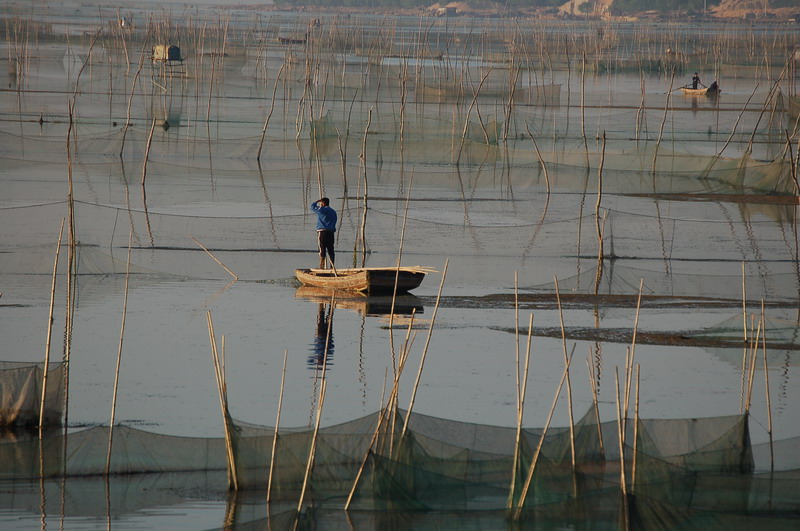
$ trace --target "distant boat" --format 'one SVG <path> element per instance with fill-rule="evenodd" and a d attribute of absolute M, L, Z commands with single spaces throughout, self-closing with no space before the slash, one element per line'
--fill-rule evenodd
<path fill-rule="evenodd" d="M 307 38 L 308 34 L 304 34 L 288 36 L 278 36 L 277 41 L 281 44 L 287 45 L 294 44 L 304 44 L 307 42 Z"/>
<path fill-rule="evenodd" d="M 717 96 L 720 92 L 719 87 L 715 83 L 708 87 L 699 88 L 695 89 L 687 86 L 683 87 L 680 87 L 680 89 L 685 95 L 698 96 Z"/>
<path fill-rule="evenodd" d="M 304 285 L 332 289 L 337 289 L 371 293 L 391 293 L 394 289 L 396 280 L 398 293 L 403 293 L 417 288 L 431 269 L 418 266 L 396 268 L 392 267 L 374 268 L 328 269 L 295 269 L 295 276 Z"/>

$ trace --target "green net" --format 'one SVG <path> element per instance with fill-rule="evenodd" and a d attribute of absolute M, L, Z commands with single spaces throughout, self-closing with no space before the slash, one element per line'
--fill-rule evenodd
<path fill-rule="evenodd" d="M 64 387 L 64 373 L 63 364 L 59 362 L 49 364 L 47 373 L 46 392 L 43 397 L 44 377 L 44 363 L 10 362 L 0 362 L 0 426 L 39 426 L 40 418 L 44 426 L 61 426 L 61 418 L 64 407 L 65 392 Z"/>

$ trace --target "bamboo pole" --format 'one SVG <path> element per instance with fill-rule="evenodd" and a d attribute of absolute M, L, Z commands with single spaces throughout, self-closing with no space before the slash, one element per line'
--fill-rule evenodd
<path fill-rule="evenodd" d="M 270 466 L 268 478 L 266 500 L 268 505 L 271 500 L 271 493 L 275 462 L 276 458 L 275 453 L 276 453 L 281 412 L 287 362 L 288 354 L 288 350 L 284 350 L 283 371 L 282 369 L 281 384 L 278 403 L 277 415 L 270 459 Z"/>
<path fill-rule="evenodd" d="M 752 393 L 754 381 L 755 367 L 757 357 L 759 342 L 762 330 L 763 322 L 759 321 L 758 326 L 756 330 L 755 339 L 751 345 L 751 354 L 749 358 L 750 363 L 749 368 L 749 373 L 747 387 L 747 394 L 746 399 L 745 412 L 749 414 L 751 403 Z"/>
<path fill-rule="evenodd" d="M 133 79 L 129 98 L 127 108 L 126 121 L 123 132 L 119 155 L 120 159 L 123 159 L 125 141 L 130 124 L 131 118 L 131 108 L 137 82 L 143 66 L 144 58 L 144 49 L 150 35 L 150 31 L 148 28 L 148 32 L 143 41 L 142 48 L 140 52 L 140 59 L 138 69 Z"/>
<path fill-rule="evenodd" d="M 326 392 L 327 380 L 323 378 L 321 384 L 320 397 L 311 445 L 305 471 L 304 478 L 298 502 L 296 513 L 297 517 L 301 514 L 306 490 L 310 478 L 315 456 L 317 440 L 321 419 L 321 415 Z"/>
<path fill-rule="evenodd" d="M 630 350 L 630 354 L 626 368 L 625 396 L 624 409 L 624 415 L 623 419 L 626 428 L 627 424 L 629 403 L 630 401 L 630 388 L 635 356 L 635 350 L 638 328 L 639 316 L 643 286 L 643 278 L 641 278 L 640 283 L 636 309 L 632 339 Z"/>
<path fill-rule="evenodd" d="M 667 94 L 663 117 L 660 125 L 659 132 L 654 151 L 652 166 L 652 170 L 653 176 L 655 176 L 658 153 L 663 136 L 664 127 L 668 116 L 675 75 L 675 70 L 673 67 L 669 90 Z"/>
<path fill-rule="evenodd" d="M 310 479 L 314 463 L 319 430 L 321 422 L 321 417 L 324 405 L 327 385 L 327 380 L 326 373 L 328 354 L 332 329 L 333 316 L 332 312 L 328 319 L 328 322 L 322 368 L 320 395 L 313 434 L 305 471 L 304 478 L 297 506 L 296 515 L 299 516 L 301 512 L 308 483 Z M 331 297 L 331 313 L 335 305 L 335 291 Z"/>
<path fill-rule="evenodd" d="M 742 365 L 742 370 L 740 390 L 740 412 L 744 412 L 745 381 L 747 356 L 748 347 L 747 346 L 748 335 L 747 322 L 746 299 L 746 287 L 745 264 L 744 260 L 741 264 L 742 278 L 742 307 L 743 329 L 743 342 Z"/>
<path fill-rule="evenodd" d="M 602 452 L 604 456 L 604 444 L 599 409 L 598 398 L 597 383 L 595 379 L 594 371 L 591 362 L 591 346 L 589 346 L 589 354 L 587 357 L 587 367 L 593 399 L 593 407 L 595 411 L 597 430 L 601 454 Z"/>
<path fill-rule="evenodd" d="M 144 187 L 147 173 L 147 164 L 149 159 L 149 155 L 154 131 L 156 122 L 155 117 L 152 121 L 151 127 L 148 136 L 144 158 L 142 172 L 141 185 Z"/>
<path fill-rule="evenodd" d="M 221 364 L 213 327 L 211 312 L 207 310 L 207 320 L 212 353 L 212 360 L 214 364 L 215 374 L 218 389 L 221 411 L 223 416 L 227 458 L 228 462 L 229 486 L 238 491 L 238 478 L 234 456 L 232 438 L 230 430 L 229 415 L 224 377 L 224 371 Z"/>
<path fill-rule="evenodd" d="M 401 441 L 406 432 L 413 408 L 414 403 L 429 346 L 440 302 L 442 292 L 448 269 L 449 259 L 446 259 L 444 266 L 441 280 L 434 309 L 429 327 L 427 338 L 422 353 L 419 367 L 414 385 L 412 390 L 412 394 L 401 434 Z"/>
<path fill-rule="evenodd" d="M 234 280 L 238 280 L 239 277 L 234 273 L 219 260 L 202 244 L 196 239 L 191 235 L 187 235 L 201 247 L 211 258 L 223 268 L 232 276 Z"/>
<path fill-rule="evenodd" d="M 774 456 L 773 433 L 771 402 L 768 366 L 766 344 L 766 320 L 764 312 L 764 303 L 762 299 L 762 320 L 764 323 L 764 333 L 762 336 L 762 350 L 764 363 L 765 383 L 765 391 L 768 421 L 767 428 L 769 437 L 770 451 L 770 471 L 774 471 Z"/>
<path fill-rule="evenodd" d="M 62 218 L 54 261 L 49 311 L 48 324 L 45 352 L 45 358 L 43 367 L 42 388 L 38 426 L 40 439 L 41 439 L 44 420 L 48 378 L 53 321 L 58 262 L 65 220 Z"/>
<path fill-rule="evenodd" d="M 133 231 L 131 230 L 129 234 L 127 261 L 125 281 L 124 294 L 122 318 L 117 358 L 113 391 L 112 406 L 109 427 L 108 449 L 105 470 L 106 477 L 110 472 L 111 459 L 113 442 L 113 432 L 115 421 L 116 406 L 122 351 L 127 310 L 128 290 L 129 285 L 131 248 Z"/>
<path fill-rule="evenodd" d="M 463 128 L 456 160 L 455 162 L 456 166 L 459 166 L 462 152 L 469 126 L 469 119 L 472 110 L 475 106 L 480 91 L 486 79 L 491 72 L 490 68 L 481 80 L 479 85 L 473 96 L 473 98 L 469 108 L 466 114 L 464 127 Z"/>
<path fill-rule="evenodd" d="M 410 177 L 408 190 L 405 203 L 404 215 L 396 264 L 396 269 L 390 309 L 389 332 L 393 371 L 396 371 L 394 340 L 393 327 L 398 284 L 399 282 L 400 269 L 403 251 L 405 233 L 407 222 L 411 190 L 413 182 L 413 170 Z"/>
<path fill-rule="evenodd" d="M 517 507 L 512 516 L 513 520 L 518 520 L 521 514 L 527 494 L 529 490 L 535 470 L 548 429 L 564 383 L 569 371 L 569 367 L 572 358 L 572 354 L 570 354 L 559 384 L 557 387 L 550 410 L 541 434 L 539 442 L 532 458 L 531 464 L 528 470 L 523 488 L 521 492 Z"/>
<path fill-rule="evenodd" d="M 367 124 L 365 128 L 362 144 L 362 150 L 360 157 L 363 172 L 362 174 L 364 186 L 363 199 L 363 212 L 360 227 L 360 239 L 362 247 L 361 267 L 364 267 L 365 263 L 367 250 L 366 235 L 366 226 L 368 207 L 368 190 L 367 167 L 366 153 L 367 145 L 367 136 L 372 120 L 372 114 L 373 110 L 371 107 L 369 110 Z"/>
<path fill-rule="evenodd" d="M 569 416 L 570 440 L 571 460 L 573 471 L 576 466 L 574 430 L 574 422 L 571 387 L 571 379 L 567 371 L 566 379 Z M 562 348 L 564 356 L 565 367 L 569 366 L 569 358 L 567 352 L 566 335 L 557 277 L 554 276 L 556 294 L 559 313 L 560 325 L 561 330 Z"/>
<path fill-rule="evenodd" d="M 597 276 L 598 281 L 602 272 L 602 262 L 604 255 L 603 231 L 600 222 L 600 210 L 602 198 L 602 181 L 606 141 L 605 130 L 602 136 L 602 147 L 600 160 L 598 170 L 598 186 L 597 199 L 595 207 L 595 224 L 598 240 L 598 264 L 599 264 Z"/>
<path fill-rule="evenodd" d="M 265 121 L 260 139 L 258 152 L 257 156 L 257 160 L 260 166 L 260 160 L 264 141 L 269 122 L 274 110 L 275 100 L 277 90 L 279 81 L 282 73 L 286 65 L 283 63 L 280 68 L 277 75 L 274 86 L 273 91 L 270 109 Z"/>
<path fill-rule="evenodd" d="M 526 121 L 525 125 L 526 129 L 532 141 L 538 158 L 543 171 L 545 177 L 547 194 L 549 195 L 551 191 L 549 175 L 548 172 L 547 167 L 541 154 L 534 136 L 530 130 Z"/>
<path fill-rule="evenodd" d="M 359 482 L 367 463 L 369 456 L 372 452 L 372 448 L 378 439 L 383 420 L 390 408 L 389 402 L 393 399 L 390 392 L 390 397 L 388 398 L 386 407 L 382 407 L 379 415 L 377 425 L 372 438 L 366 452 L 355 478 L 352 486 L 344 506 L 344 510 L 348 511 Z M 396 384 L 394 389 L 393 387 L 392 393 L 396 392 Z"/>
<path fill-rule="evenodd" d="M 706 176 L 710 172 L 716 162 L 721 156 L 724 151 L 730 143 L 734 136 L 739 123 L 749 103 L 755 94 L 758 88 L 759 88 L 759 84 L 757 83 L 749 97 L 742 108 L 737 118 L 731 131 L 731 133 L 723 146 L 720 150 L 715 156 L 713 161 L 708 167 L 705 172 Z"/>
<path fill-rule="evenodd" d="M 631 493 L 634 493 L 636 478 L 636 468 L 638 453 L 638 437 L 639 421 L 640 387 L 640 365 L 636 364 L 636 393 L 635 400 L 634 423 L 633 459 L 631 477 Z"/>
<path fill-rule="evenodd" d="M 519 451 L 524 411 L 524 404 L 527 386 L 532 338 L 533 313 L 531 313 L 529 320 L 525 363 L 521 390 L 519 382 L 519 363 L 517 363 L 517 369 L 516 378 L 519 395 L 518 400 L 517 425 L 514 456 L 512 472 L 512 477 L 507 505 L 508 510 L 513 509 L 514 494 L 516 489 L 516 485 L 519 462 Z"/>
<path fill-rule="evenodd" d="M 622 415 L 622 407 L 620 393 L 620 384 L 618 367 L 615 370 L 616 394 L 616 408 L 618 431 L 620 466 L 620 486 L 623 496 L 627 496 L 627 490 L 625 468 L 625 436 Z"/>
<path fill-rule="evenodd" d="M 515 312 L 515 362 L 516 374 L 515 382 L 517 405 L 519 411 L 521 400 L 521 389 L 519 377 L 520 371 L 520 362 L 521 358 L 520 354 L 519 331 L 519 304 L 518 281 L 518 271 L 515 270 L 514 275 L 514 290 Z"/>

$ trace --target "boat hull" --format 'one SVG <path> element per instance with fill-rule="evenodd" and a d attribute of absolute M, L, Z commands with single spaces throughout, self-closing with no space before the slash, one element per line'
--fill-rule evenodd
<path fill-rule="evenodd" d="M 426 275 L 425 271 L 403 268 L 398 271 L 396 268 L 353 268 L 332 270 L 322 269 L 295 269 L 295 276 L 303 285 L 323 288 L 355 291 L 369 293 L 391 293 L 394 289 L 395 283 L 397 279 L 397 292 L 406 292 L 414 289 L 419 286 Z"/>
<path fill-rule="evenodd" d="M 686 87 L 681 87 L 680 89 L 684 95 L 697 96 L 715 96 L 719 94 L 719 90 L 711 90 L 707 87 L 703 88 L 694 89 Z"/>

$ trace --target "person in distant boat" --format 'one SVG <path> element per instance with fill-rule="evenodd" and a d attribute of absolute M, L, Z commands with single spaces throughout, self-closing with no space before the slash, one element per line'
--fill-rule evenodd
<path fill-rule="evenodd" d="M 695 72 L 692 78 L 692 87 L 693 89 L 697 89 L 699 84 L 700 86 L 702 83 L 699 76 L 697 72 Z"/>
<path fill-rule="evenodd" d="M 711 85 L 708 88 L 708 92 L 710 93 L 717 92 L 719 89 L 717 81 L 713 81 Z"/>
<path fill-rule="evenodd" d="M 329 198 L 324 197 L 311 203 L 311 210 L 316 213 L 318 219 L 316 229 L 318 236 L 318 241 L 320 261 L 319 268 L 325 269 L 326 255 L 329 258 L 332 268 L 335 260 L 334 241 L 334 234 L 336 230 L 337 218 L 337 214 L 335 210 L 329 206 Z"/>

